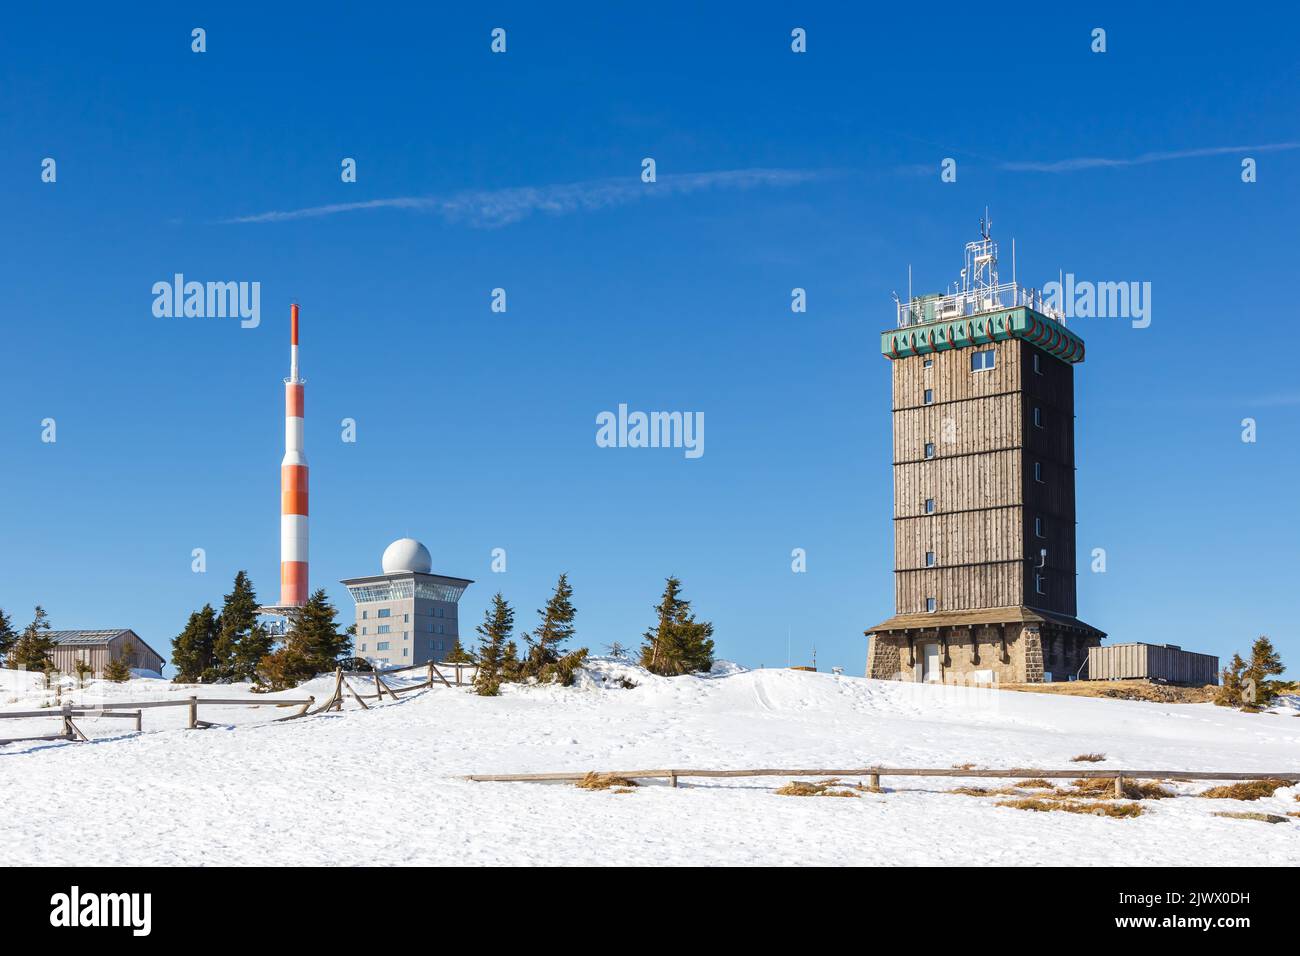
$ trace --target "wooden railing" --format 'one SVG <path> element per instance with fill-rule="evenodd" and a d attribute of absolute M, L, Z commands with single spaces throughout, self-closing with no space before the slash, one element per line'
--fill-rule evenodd
<path fill-rule="evenodd" d="M 1124 779 L 1205 780 L 1244 780 L 1277 779 L 1300 781 L 1300 771 L 1262 773 L 1254 772 L 1124 770 L 1049 770 L 1022 768 L 998 769 L 921 768 L 877 767 L 842 769 L 784 769 L 770 768 L 723 770 L 699 769 L 668 769 L 625 771 L 611 771 L 606 775 L 631 779 L 668 779 L 671 786 L 676 787 L 678 778 L 728 778 L 773 776 L 786 778 L 803 777 L 869 777 L 869 786 L 878 787 L 884 776 L 968 778 L 1041 778 L 1045 779 L 1114 778 L 1116 796 L 1122 796 Z M 554 773 L 481 774 L 467 776 L 468 780 L 480 782 L 577 782 L 586 776 L 586 772 L 560 772 Z"/>
<path fill-rule="evenodd" d="M 79 705 L 65 702 L 61 708 L 26 711 L 0 712 L 0 719 L 39 718 L 60 718 L 63 723 L 63 730 L 57 734 L 0 739 L 0 745 L 16 742 L 50 740 L 89 740 L 72 719 L 89 717 L 120 718 L 134 718 L 136 731 L 142 730 L 142 713 L 144 709 L 164 707 L 185 707 L 189 709 L 187 724 L 189 730 L 217 726 L 211 722 L 198 719 L 199 705 L 216 706 L 299 706 L 300 710 L 295 714 L 277 718 L 276 722 L 304 717 L 315 700 L 314 696 L 303 699 L 269 698 L 264 699 L 232 698 L 202 698 L 191 696 L 183 699 L 130 702 L 107 702 L 91 705 Z"/>

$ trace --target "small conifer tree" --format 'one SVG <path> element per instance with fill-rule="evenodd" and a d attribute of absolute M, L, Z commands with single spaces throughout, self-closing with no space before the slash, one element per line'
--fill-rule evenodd
<path fill-rule="evenodd" d="M 17 640 L 19 635 L 13 630 L 11 618 L 4 610 L 0 608 L 0 661 L 6 660 L 9 654 Z"/>
<path fill-rule="evenodd" d="M 271 651 L 274 641 L 268 630 L 257 623 L 258 605 L 255 592 L 246 572 L 241 570 L 237 573 L 231 593 L 225 595 L 223 607 L 219 618 L 218 636 L 214 648 L 213 680 L 222 682 L 251 680 L 255 678 L 257 665 Z"/>
<path fill-rule="evenodd" d="M 172 662 L 176 672 L 173 681 L 183 683 L 203 682 L 214 678 L 215 650 L 219 632 L 219 621 L 216 613 L 210 604 L 205 604 L 202 610 L 191 614 L 184 630 L 173 641 Z"/>
<path fill-rule="evenodd" d="M 131 677 L 131 670 L 129 662 L 129 655 L 134 651 L 129 641 L 124 644 L 122 652 L 119 656 L 111 658 L 104 671 L 104 678 L 109 681 L 117 683 L 127 682 Z"/>
<path fill-rule="evenodd" d="M 1282 682 L 1269 679 L 1282 674 L 1286 670 L 1279 655 L 1268 637 L 1261 634 L 1252 645 L 1250 661 L 1242 673 L 1243 684 L 1254 689 L 1254 703 L 1256 707 L 1264 708 L 1270 706 L 1278 695 Z"/>
<path fill-rule="evenodd" d="M 13 644 L 8 657 L 9 666 L 13 669 L 35 671 L 43 671 L 52 664 L 53 654 L 56 644 L 48 635 L 51 628 L 48 619 L 48 615 L 42 607 L 36 606 L 33 620 L 24 630 Z"/>
<path fill-rule="evenodd" d="M 713 627 L 712 623 L 696 621 L 689 601 L 680 597 L 681 581 L 674 577 L 669 577 L 659 604 L 655 609 L 657 620 L 655 627 L 645 632 L 641 655 L 642 666 L 654 673 L 669 676 L 706 671 L 712 667 L 714 643 L 712 639 Z"/>
<path fill-rule="evenodd" d="M 485 697 L 498 695 L 501 682 L 510 678 L 505 673 L 507 646 L 514 624 L 514 612 L 501 593 L 497 592 L 493 597 L 491 606 L 485 611 L 484 621 L 475 629 L 480 636 L 478 656 L 478 669 L 475 679 L 475 692 Z"/>
<path fill-rule="evenodd" d="M 571 682 L 573 672 L 587 653 L 586 649 L 567 653 L 562 650 L 563 646 L 575 633 L 573 622 L 576 612 L 571 600 L 573 592 L 565 574 L 561 574 L 553 594 L 544 608 L 537 612 L 543 619 L 535 631 L 523 634 L 528 648 L 528 653 L 521 667 L 522 677 L 534 677 L 543 681 L 557 680 L 566 685 Z"/>

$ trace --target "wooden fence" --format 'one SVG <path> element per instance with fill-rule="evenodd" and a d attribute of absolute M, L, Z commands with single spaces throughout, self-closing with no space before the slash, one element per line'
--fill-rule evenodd
<path fill-rule="evenodd" d="M 191 697 L 174 700 L 131 702 L 108 702 L 92 705 L 77 705 L 66 701 L 59 710 L 50 708 L 32 711 L 0 712 L 0 719 L 39 718 L 59 718 L 63 724 L 62 732 L 56 734 L 0 739 L 0 745 L 23 741 L 64 740 L 88 741 L 87 737 L 74 722 L 73 718 L 97 717 L 134 719 L 136 731 L 142 730 L 142 714 L 144 709 L 164 707 L 185 707 L 189 709 L 187 726 L 190 730 L 217 726 L 211 722 L 199 719 L 198 706 L 259 706 L 268 705 L 301 707 L 297 713 L 276 719 L 276 722 L 295 719 L 306 715 L 316 698 L 295 699 L 275 698 L 262 699 L 232 698 L 203 698 Z"/>
<path fill-rule="evenodd" d="M 728 778 L 773 776 L 786 778 L 803 777 L 868 777 L 870 786 L 878 788 L 883 777 L 1012 778 L 1076 779 L 1083 778 L 1114 778 L 1116 796 L 1122 796 L 1124 779 L 1205 780 L 1239 780 L 1284 779 L 1293 782 L 1300 781 L 1300 772 L 1246 773 L 1209 771 L 1103 770 L 1047 770 L 1022 768 L 990 769 L 867 767 L 846 769 L 781 769 L 771 768 L 724 770 L 694 769 L 669 769 L 626 771 L 611 771 L 607 775 L 632 779 L 667 779 L 672 787 L 678 787 L 678 778 Z M 577 782 L 587 775 L 582 772 L 536 773 L 470 775 L 467 779 L 478 782 Z"/>

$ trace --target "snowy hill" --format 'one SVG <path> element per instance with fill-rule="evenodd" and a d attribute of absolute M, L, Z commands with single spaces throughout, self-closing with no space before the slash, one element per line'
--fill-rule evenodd
<path fill-rule="evenodd" d="M 81 720 L 92 743 L 17 743 L 0 747 L 8 807 L 0 831 L 8 863 L 146 864 L 164 863 L 768 864 L 1293 864 L 1300 855 L 1300 817 L 1279 825 L 1214 817 L 1213 810 L 1300 811 L 1293 786 L 1254 803 L 1185 798 L 1148 802 L 1139 819 L 1116 819 L 995 807 L 993 800 L 944 792 L 970 780 L 886 778 L 886 792 L 839 800 L 779 797 L 772 778 L 687 781 L 677 791 L 655 780 L 626 795 L 550 784 L 468 782 L 466 773 L 863 765 L 1270 771 L 1300 770 L 1300 720 L 1275 714 L 1246 715 L 1204 704 L 1163 704 L 891 683 L 805 672 L 719 667 L 714 675 L 665 679 L 626 664 L 597 659 L 573 687 L 507 687 L 501 698 L 480 698 L 463 689 L 433 688 L 384 705 L 272 724 L 283 708 L 204 708 L 203 718 L 232 725 L 187 732 L 183 707 L 147 710 L 141 735 L 124 728 L 125 720 Z M 248 687 L 178 687 L 159 680 L 67 692 L 78 701 L 103 692 L 121 699 L 247 695 Z M 31 710 L 45 693 L 25 675 L 8 674 L 1 710 Z M 59 725 L 54 719 L 0 721 L 0 736 L 53 733 Z M 281 697 L 328 696 L 333 678 L 320 678 Z M 1071 765 L 1071 756 L 1104 752 L 1105 763 Z M 1171 785 L 1189 795 L 1209 784 Z"/>

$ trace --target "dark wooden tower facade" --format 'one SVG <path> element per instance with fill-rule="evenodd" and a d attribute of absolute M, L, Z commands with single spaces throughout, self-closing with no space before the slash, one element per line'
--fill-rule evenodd
<path fill-rule="evenodd" d="M 1105 635 L 1077 619 L 1075 539 L 1074 367 L 1084 359 L 1084 343 L 1037 293 L 997 280 L 997 249 L 982 224 L 980 241 L 968 243 L 961 290 L 945 295 L 923 296 L 899 304 L 898 328 L 882 333 L 882 353 L 892 364 L 895 615 L 870 630 L 868 677 L 926 681 L 1027 682 L 1069 679 Z"/>

